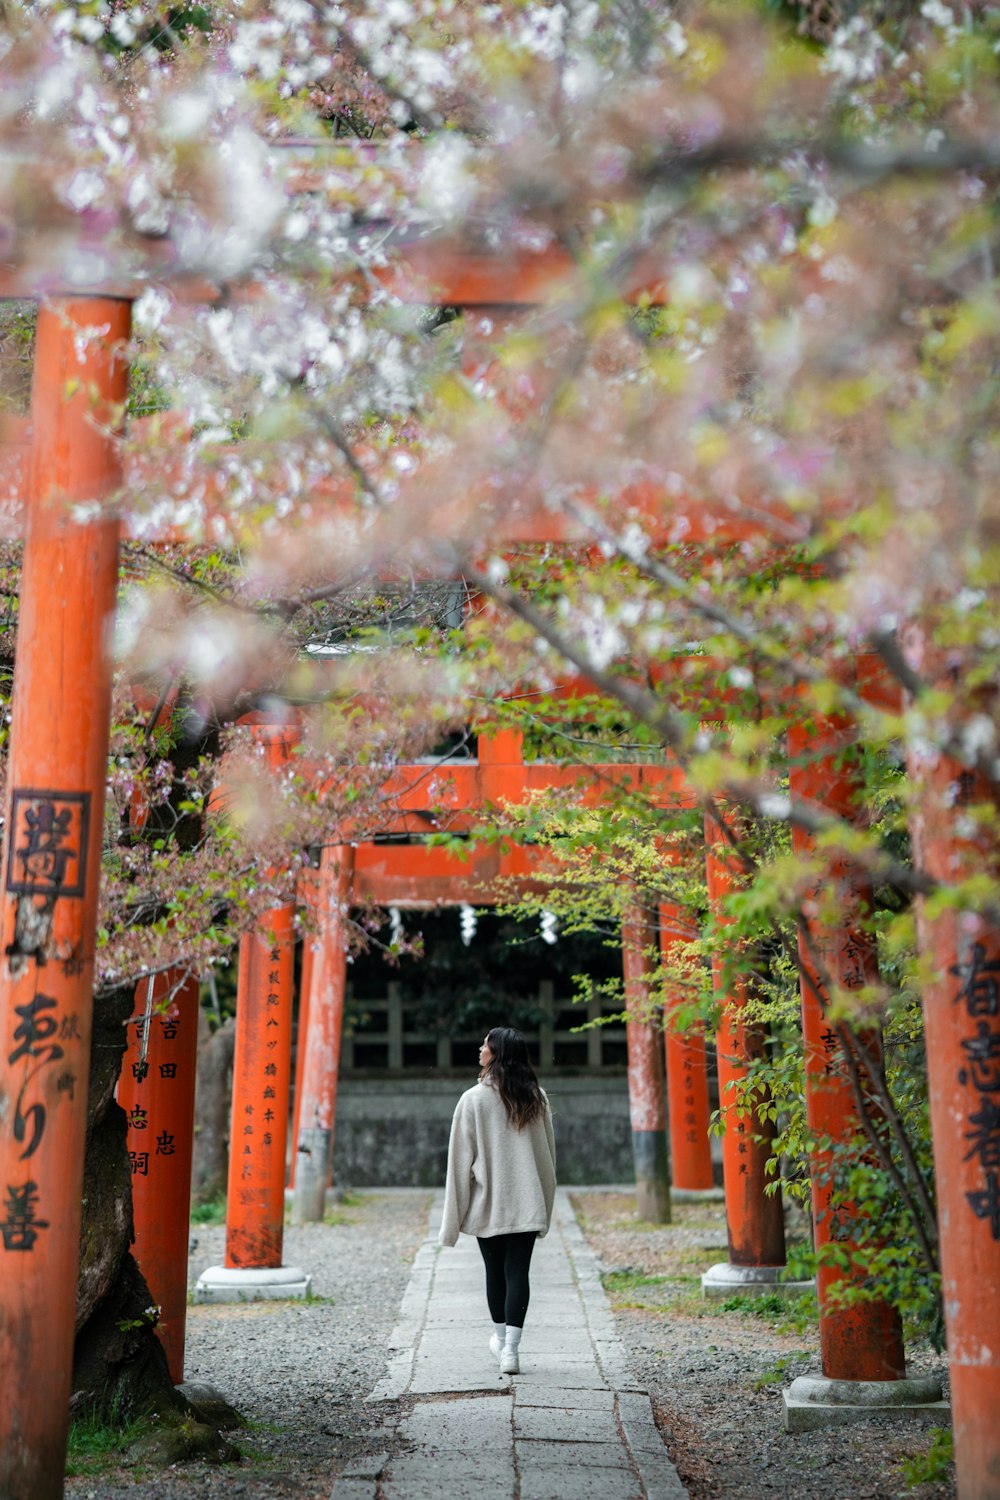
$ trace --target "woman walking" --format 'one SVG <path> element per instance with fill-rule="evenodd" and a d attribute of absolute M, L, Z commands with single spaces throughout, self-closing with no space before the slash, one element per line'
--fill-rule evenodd
<path fill-rule="evenodd" d="M 523 1035 L 510 1027 L 490 1029 L 479 1051 L 480 1081 L 462 1095 L 455 1110 L 449 1143 L 445 1206 L 439 1239 L 442 1245 L 454 1246 L 460 1232 L 476 1235 L 485 1265 L 487 1302 L 494 1329 L 489 1344 L 503 1374 L 519 1374 L 519 1347 L 530 1295 L 529 1266 L 536 1238 L 548 1232 L 556 1187 L 554 1138 L 549 1103 L 532 1069 Z"/>

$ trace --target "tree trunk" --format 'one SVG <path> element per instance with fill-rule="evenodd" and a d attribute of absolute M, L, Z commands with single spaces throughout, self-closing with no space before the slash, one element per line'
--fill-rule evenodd
<path fill-rule="evenodd" d="M 126 1022 L 133 1012 L 134 987 L 130 986 L 96 999 L 90 1071 L 81 1245 L 77 1292 L 77 1332 L 74 1359 L 72 1412 L 94 1409 L 121 1418 L 133 1415 L 153 1401 L 184 1411 L 184 1399 L 175 1395 L 164 1354 L 148 1311 L 154 1301 L 130 1250 L 133 1234 L 130 1167 L 126 1144 L 126 1117 L 113 1096 L 126 1044 Z"/>
<path fill-rule="evenodd" d="M 192 1201 L 197 1204 L 224 1196 L 227 1191 L 231 1095 L 235 1037 L 235 1019 L 229 1016 L 214 1032 L 210 1032 L 207 1017 L 203 1009 L 200 1013 L 194 1123 L 194 1146 L 192 1184 Z"/>

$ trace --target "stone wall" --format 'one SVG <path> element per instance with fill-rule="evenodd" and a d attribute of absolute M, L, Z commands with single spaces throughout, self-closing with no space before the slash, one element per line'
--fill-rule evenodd
<path fill-rule="evenodd" d="M 451 1116 L 460 1094 L 476 1080 L 472 1078 L 409 1079 L 405 1076 L 380 1079 L 342 1077 L 338 1088 L 334 1180 L 337 1187 L 402 1186 L 437 1186 L 444 1182 Z M 614 1076 L 542 1079 L 552 1105 L 559 1181 L 565 1185 L 632 1181 L 631 1141 L 626 1077 Z"/>

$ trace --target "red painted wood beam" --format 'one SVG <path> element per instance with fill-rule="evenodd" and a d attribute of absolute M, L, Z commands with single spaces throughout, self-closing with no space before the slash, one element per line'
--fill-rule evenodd
<path fill-rule="evenodd" d="M 606 764 L 512 763 L 506 767 L 481 761 L 446 763 L 436 766 L 414 763 L 398 767 L 384 784 L 384 795 L 391 809 L 385 831 L 400 831 L 428 833 L 430 825 L 426 818 L 411 816 L 424 813 L 439 816 L 452 829 L 462 814 L 473 815 L 501 802 L 522 803 L 533 793 L 549 789 L 575 793 L 579 806 L 599 806 L 614 791 L 632 791 L 660 804 L 692 805 L 694 795 L 686 788 L 682 772 L 677 768 L 645 764 L 611 763 Z"/>
<path fill-rule="evenodd" d="M 422 907 L 462 903 L 488 905 L 512 899 L 511 881 L 525 890 L 546 888 L 537 877 L 543 872 L 558 873 L 558 863 L 548 852 L 536 846 L 486 847 L 472 846 L 468 860 L 442 847 L 411 844 L 360 844 L 357 849 L 351 904 L 369 903 L 407 907 Z"/>
<path fill-rule="evenodd" d="M 508 243 L 494 253 L 452 234 L 429 237 L 408 232 L 405 226 L 368 225 L 382 236 L 389 256 L 387 265 L 372 268 L 371 274 L 392 294 L 407 304 L 437 306 L 531 306 L 576 294 L 584 307 L 594 298 L 592 277 L 585 277 L 569 253 L 555 243 L 533 248 Z M 184 305 L 257 300 L 262 286 L 251 279 L 239 284 L 216 282 L 204 274 L 185 274 L 170 240 L 142 242 L 141 252 L 146 268 L 142 282 L 125 276 L 110 278 L 91 292 L 134 301 L 158 274 L 169 280 L 172 294 Z M 622 300 L 631 303 L 646 300 L 662 304 L 669 299 L 669 285 L 662 257 L 651 254 L 634 262 L 626 278 L 619 283 Z M 31 298 L 39 292 L 35 266 L 0 266 L 0 298 Z M 289 194 L 329 190 L 329 169 L 311 164 L 294 168 L 287 182 Z M 365 284 L 357 270 L 345 269 L 339 283 Z M 344 162 L 346 175 L 357 169 L 357 163 Z"/>

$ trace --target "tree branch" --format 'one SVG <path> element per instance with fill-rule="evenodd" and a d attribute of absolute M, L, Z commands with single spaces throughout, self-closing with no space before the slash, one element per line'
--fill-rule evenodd
<path fill-rule="evenodd" d="M 737 170 L 770 164 L 797 157 L 827 164 L 835 170 L 871 184 L 892 176 L 921 177 L 947 177 L 956 173 L 993 171 L 1000 168 L 1000 141 L 951 138 L 940 142 L 936 147 L 883 145 L 838 137 L 725 137 L 692 150 L 670 149 L 655 153 L 645 165 L 639 167 L 636 174 L 639 185 L 668 184 L 722 170 Z"/>

